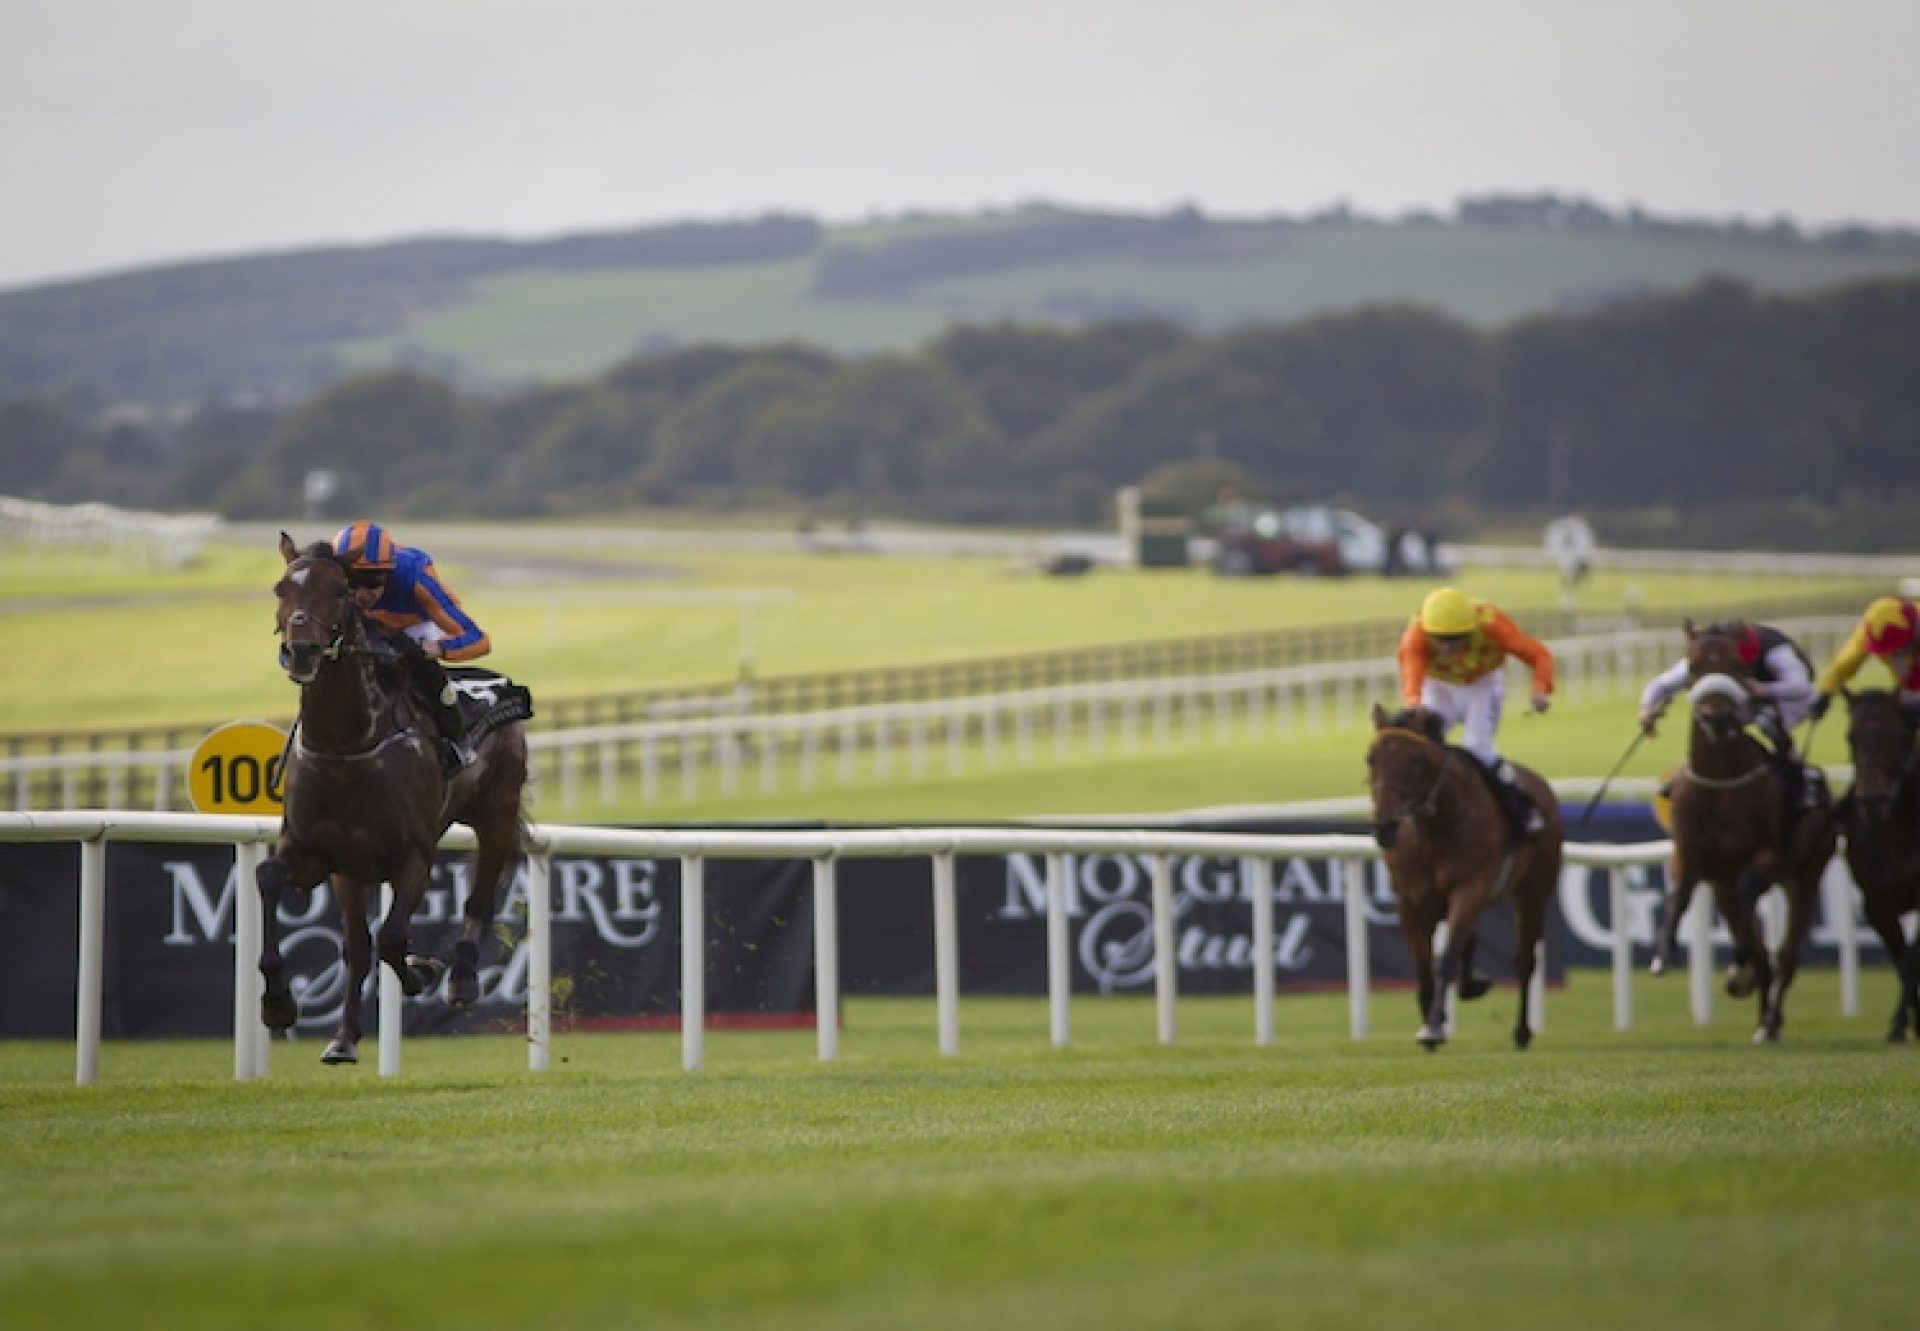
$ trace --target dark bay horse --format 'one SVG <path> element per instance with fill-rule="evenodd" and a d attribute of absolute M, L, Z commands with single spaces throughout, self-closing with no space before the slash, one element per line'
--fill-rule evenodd
<path fill-rule="evenodd" d="M 362 992 L 373 963 L 367 908 L 376 885 L 391 882 L 395 900 L 379 930 L 378 957 L 396 972 L 407 995 L 417 995 L 447 976 L 447 1002 L 458 1008 L 478 1000 L 478 947 L 492 923 L 501 879 L 521 843 L 528 750 L 521 725 L 503 726 L 484 737 L 475 760 L 449 783 L 443 778 L 435 730 L 405 685 L 384 679 L 350 588 L 351 569 L 322 541 L 301 550 L 282 532 L 279 549 L 287 565 L 275 588 L 281 665 L 300 688 L 299 716 L 285 766 L 283 819 L 277 843 L 256 872 L 266 926 L 259 966 L 266 983 L 261 1019 L 272 1030 L 288 1030 L 299 1016 L 280 952 L 279 905 L 288 887 L 309 890 L 329 876 L 342 915 L 347 984 L 343 1016 L 322 1060 L 329 1063 L 357 1062 Z M 409 955 L 408 923 L 429 883 L 437 842 L 453 821 L 473 827 L 479 848 L 450 974 L 441 960 Z"/>
<path fill-rule="evenodd" d="M 1416 1039 L 1431 1052 L 1446 1040 L 1447 990 L 1458 979 L 1461 1000 L 1478 999 L 1492 984 L 1471 966 L 1481 912 L 1503 898 L 1511 898 L 1516 934 L 1515 974 L 1520 996 L 1513 1041 L 1522 1050 L 1531 1042 L 1528 987 L 1535 968 L 1535 953 L 1561 867 L 1563 830 L 1557 799 L 1539 775 L 1515 764 L 1519 780 L 1542 813 L 1546 825 L 1535 839 L 1511 845 L 1507 819 L 1476 758 L 1444 745 L 1445 724 L 1432 712 L 1417 707 L 1390 716 L 1376 703 L 1373 714 L 1376 731 L 1367 756 L 1376 841 L 1383 848 L 1395 894 L 1398 917 L 1416 965 L 1422 1026 Z M 1447 943 L 1436 963 L 1432 937 L 1442 918 L 1448 925 Z"/>
<path fill-rule="evenodd" d="M 1846 695 L 1849 713 L 1848 740 L 1854 768 L 1854 786 L 1839 806 L 1849 866 L 1862 897 L 1865 915 L 1885 946 L 1899 978 L 1900 994 L 1887 1034 L 1888 1041 L 1905 1041 L 1909 1026 L 1920 1035 L 1920 947 L 1908 945 L 1899 920 L 1904 912 L 1920 908 L 1920 735 L 1920 716 L 1891 692 L 1870 690 Z"/>
<path fill-rule="evenodd" d="M 1789 808 L 1787 790 L 1768 751 L 1746 731 L 1752 700 L 1746 685 L 1750 671 L 1731 636 L 1711 630 L 1697 632 L 1688 623 L 1689 737 L 1686 761 L 1672 782 L 1670 797 L 1674 849 L 1669 865 L 1666 910 L 1651 969 L 1658 975 L 1666 969 L 1683 915 L 1697 885 L 1707 881 L 1734 940 L 1734 959 L 1724 983 L 1730 997 L 1758 994 L 1759 1020 L 1754 1041 L 1778 1041 L 1784 1020 L 1784 999 L 1796 972 L 1799 950 L 1809 928 L 1820 880 L 1837 844 L 1837 823 L 1821 785 L 1814 786 L 1820 802 L 1797 813 Z M 1776 883 L 1784 889 L 1788 905 L 1787 928 L 1776 961 L 1768 955 L 1759 925 L 1757 902 Z"/>

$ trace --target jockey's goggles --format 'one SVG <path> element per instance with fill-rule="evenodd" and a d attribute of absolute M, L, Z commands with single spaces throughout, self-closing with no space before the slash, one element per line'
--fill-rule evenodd
<path fill-rule="evenodd" d="M 388 579 L 388 569 L 360 569 L 349 572 L 348 579 L 350 586 L 359 589 L 377 589 L 383 587 Z"/>
<path fill-rule="evenodd" d="M 1463 648 L 1468 644 L 1472 636 L 1471 632 L 1454 634 L 1428 634 L 1429 641 L 1437 648 L 1448 650 Z"/>

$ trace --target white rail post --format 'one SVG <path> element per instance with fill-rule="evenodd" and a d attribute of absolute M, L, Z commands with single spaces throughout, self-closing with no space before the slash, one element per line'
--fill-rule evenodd
<path fill-rule="evenodd" d="M 377 990 L 378 1070 L 381 1077 L 396 1078 L 401 1072 L 402 1013 L 404 994 L 398 974 L 376 956 L 374 966 L 378 975 Z M 391 882 L 382 882 L 381 891 L 383 921 L 398 908 L 395 892 Z M 349 994 L 349 1002 L 363 1001 L 359 994 Z"/>
<path fill-rule="evenodd" d="M 105 840 L 99 838 L 80 842 L 80 907 L 78 964 L 76 1085 L 88 1086 L 98 1084 L 104 976 L 105 894 Z"/>
<path fill-rule="evenodd" d="M 949 852 L 933 855 L 932 868 L 936 985 L 939 1050 L 944 1056 L 955 1056 L 959 1049 L 957 910 L 954 856 Z"/>
<path fill-rule="evenodd" d="M 1173 1045 L 1177 1040 L 1176 1008 L 1178 971 L 1170 857 L 1156 854 L 1150 858 L 1153 929 L 1155 942 L 1155 984 L 1158 1040 L 1163 1045 Z"/>
<path fill-rule="evenodd" d="M 704 1065 L 704 1038 L 706 1005 L 704 975 L 705 951 L 704 862 L 698 855 L 681 858 L 682 1067 L 687 1072 L 699 1071 Z"/>
<path fill-rule="evenodd" d="M 1546 947 L 1544 938 L 1536 942 L 1534 950 L 1534 969 L 1529 982 L 1528 1006 L 1530 1030 L 1536 1034 L 1546 1030 Z"/>
<path fill-rule="evenodd" d="M 1263 857 L 1256 857 L 1247 862 L 1251 878 L 1253 935 L 1253 966 L 1256 1046 L 1270 1047 L 1274 1041 L 1275 1012 L 1273 862 Z"/>
<path fill-rule="evenodd" d="M 1367 862 L 1358 858 L 1335 863 L 1342 865 L 1351 1038 L 1358 1040 L 1370 1034 L 1370 960 L 1367 918 L 1365 908 Z"/>
<path fill-rule="evenodd" d="M 1714 900 L 1706 884 L 1696 885 L 1689 908 L 1690 917 L 1687 923 L 1690 1003 L 1693 1020 L 1696 1025 L 1707 1025 L 1712 1019 L 1712 989 Z"/>
<path fill-rule="evenodd" d="M 839 970 L 837 888 L 837 863 L 832 857 L 823 857 L 813 862 L 817 1033 L 819 1061 L 837 1060 L 839 1048 Z"/>
<path fill-rule="evenodd" d="M 1068 855 L 1050 852 L 1047 856 L 1047 928 L 1048 982 L 1051 1042 L 1055 1048 L 1067 1048 L 1070 1038 L 1070 997 L 1071 975 L 1069 964 L 1070 941 L 1067 906 L 1068 872 Z"/>
<path fill-rule="evenodd" d="M 1825 913 L 1836 942 L 1840 987 L 1840 1007 L 1843 1016 L 1852 1017 L 1859 1015 L 1859 951 L 1854 905 L 1854 885 L 1844 855 L 1836 855 L 1829 863 L 1820 884 Z"/>
<path fill-rule="evenodd" d="M 1628 900 L 1624 871 L 1619 866 L 1607 869 L 1610 915 L 1612 930 L 1612 981 L 1614 1029 L 1622 1031 L 1631 1029 L 1633 1016 L 1632 977 L 1633 959 Z"/>
<path fill-rule="evenodd" d="M 243 842 L 235 845 L 235 948 L 233 997 L 234 1003 L 234 1079 L 241 1082 L 263 1074 L 261 1049 L 267 1041 L 260 1017 L 259 992 L 263 984 L 256 964 L 262 947 L 262 905 L 253 873 L 264 856 L 264 848 L 256 843 Z"/>
<path fill-rule="evenodd" d="M 530 1071 L 545 1071 L 550 1065 L 552 997 L 551 855 L 544 851 L 537 851 L 528 855 L 528 908 L 526 941 L 529 968 L 527 1000 L 528 1065 Z"/>

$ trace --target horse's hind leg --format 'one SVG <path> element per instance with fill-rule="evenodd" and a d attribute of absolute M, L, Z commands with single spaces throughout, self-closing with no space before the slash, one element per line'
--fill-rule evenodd
<path fill-rule="evenodd" d="M 1462 1001 L 1471 1001 L 1482 997 L 1492 989 L 1493 981 L 1489 976 L 1476 970 L 1473 964 L 1473 960 L 1477 939 L 1469 939 L 1462 950 L 1460 958 L 1459 979 L 1456 992 Z"/>
<path fill-rule="evenodd" d="M 425 890 L 431 871 L 431 852 L 412 858 L 393 882 L 393 901 L 382 922 L 378 934 L 379 958 L 395 972 L 407 997 L 414 997 L 438 983 L 446 968 L 445 963 L 436 958 L 413 955 L 409 949 L 409 921 Z"/>
<path fill-rule="evenodd" d="M 493 813 L 477 828 L 478 846 L 474 861 L 470 895 L 465 904 L 460 933 L 455 945 L 447 986 L 447 1002 L 456 1009 L 470 1006 L 479 999 L 478 967 L 480 952 L 495 916 L 502 883 L 517 844 L 518 830 L 517 808 L 509 807 L 503 816 Z"/>
<path fill-rule="evenodd" d="M 1515 1047 L 1523 1050 L 1529 1047 L 1533 1034 L 1530 1022 L 1531 983 L 1536 969 L 1538 945 L 1543 935 L 1546 909 L 1546 894 L 1519 891 L 1514 898 L 1516 948 L 1514 968 L 1518 991 L 1517 1014 L 1513 1035 Z M 1556 874 L 1548 881 L 1547 893 L 1552 892 Z"/>
<path fill-rule="evenodd" d="M 346 973 L 340 1020 L 334 1036 L 322 1054 L 323 1064 L 358 1063 L 358 1047 L 363 1035 L 361 1012 L 365 984 L 372 967 L 372 945 L 367 921 L 368 889 L 365 883 L 336 874 L 332 880 L 334 893 L 341 913 L 343 938 L 342 955 Z"/>
<path fill-rule="evenodd" d="M 1677 853 L 1668 862 L 1668 887 L 1663 918 L 1650 965 L 1650 974 L 1662 975 L 1668 967 L 1677 938 L 1679 923 L 1686 911 L 1699 878 Z"/>

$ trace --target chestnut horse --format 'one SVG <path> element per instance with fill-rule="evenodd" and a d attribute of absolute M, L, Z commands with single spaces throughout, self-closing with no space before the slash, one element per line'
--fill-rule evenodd
<path fill-rule="evenodd" d="M 1746 732 L 1752 701 L 1745 682 L 1750 672 L 1732 636 L 1711 629 L 1697 632 L 1687 624 L 1690 726 L 1687 758 L 1670 787 L 1673 851 L 1669 865 L 1665 916 L 1650 969 L 1657 975 L 1666 970 L 1681 919 L 1697 885 L 1707 882 L 1734 939 L 1734 958 L 1724 981 L 1729 996 L 1758 995 L 1759 1017 L 1755 1042 L 1778 1041 L 1784 1021 L 1784 998 L 1796 972 L 1799 950 L 1809 928 L 1821 878 L 1837 844 L 1837 825 L 1822 782 L 1812 785 L 1819 802 L 1794 814 L 1776 766 L 1761 743 Z M 1769 958 L 1759 927 L 1757 902 L 1776 882 L 1785 890 L 1789 918 L 1777 960 Z"/>
<path fill-rule="evenodd" d="M 1511 844 L 1508 821 L 1477 758 L 1444 744 L 1445 723 L 1433 712 L 1417 707 L 1390 716 L 1377 703 L 1372 713 L 1376 730 L 1367 757 L 1376 842 L 1382 847 L 1395 894 L 1398 918 L 1415 961 L 1422 1026 L 1415 1039 L 1431 1052 L 1446 1040 L 1447 990 L 1458 979 L 1461 1000 L 1478 999 L 1492 984 L 1471 965 L 1480 913 L 1504 897 L 1512 900 L 1516 940 L 1514 968 L 1520 995 L 1513 1042 L 1523 1050 L 1531 1041 L 1527 994 L 1548 905 L 1557 885 L 1562 856 L 1563 828 L 1557 799 L 1538 774 L 1514 764 L 1519 780 L 1542 814 L 1546 826 L 1533 840 Z M 1442 918 L 1449 924 L 1447 942 L 1436 963 L 1432 936 Z"/>
<path fill-rule="evenodd" d="M 1846 694 L 1849 713 L 1848 739 L 1854 770 L 1854 787 L 1840 802 L 1839 813 L 1846 836 L 1846 854 L 1868 920 L 1884 944 L 1899 979 L 1900 997 L 1885 1038 L 1892 1042 L 1905 1041 L 1909 1025 L 1920 1035 L 1920 947 L 1908 945 L 1899 920 L 1904 912 L 1920 908 L 1920 746 L 1920 717 L 1895 694 L 1877 690 Z"/>
<path fill-rule="evenodd" d="M 478 949 L 493 920 L 500 882 L 523 837 L 522 798 L 528 771 L 524 729 L 515 722 L 485 735 L 474 761 L 448 783 L 442 774 L 436 731 L 404 684 L 384 679 L 350 588 L 350 569 L 324 541 L 300 550 L 284 532 L 279 545 L 286 567 L 275 588 L 281 665 L 300 689 L 299 715 L 285 764 L 283 820 L 276 845 L 256 871 L 266 927 L 259 965 L 265 981 L 261 1018 L 270 1029 L 286 1030 L 297 1021 L 298 1007 L 284 973 L 278 910 L 287 888 L 310 890 L 328 876 L 342 917 L 347 984 L 340 1025 L 322 1057 L 326 1063 L 356 1063 L 363 989 L 373 961 L 367 914 L 374 889 L 382 880 L 393 884 L 394 902 L 379 930 L 378 957 L 395 971 L 407 996 L 419 994 L 447 975 L 447 1002 L 465 1007 L 478 1000 Z M 446 962 L 409 954 L 408 923 L 429 883 L 438 840 L 453 821 L 473 827 L 478 841 L 470 892 L 449 975 Z"/>

